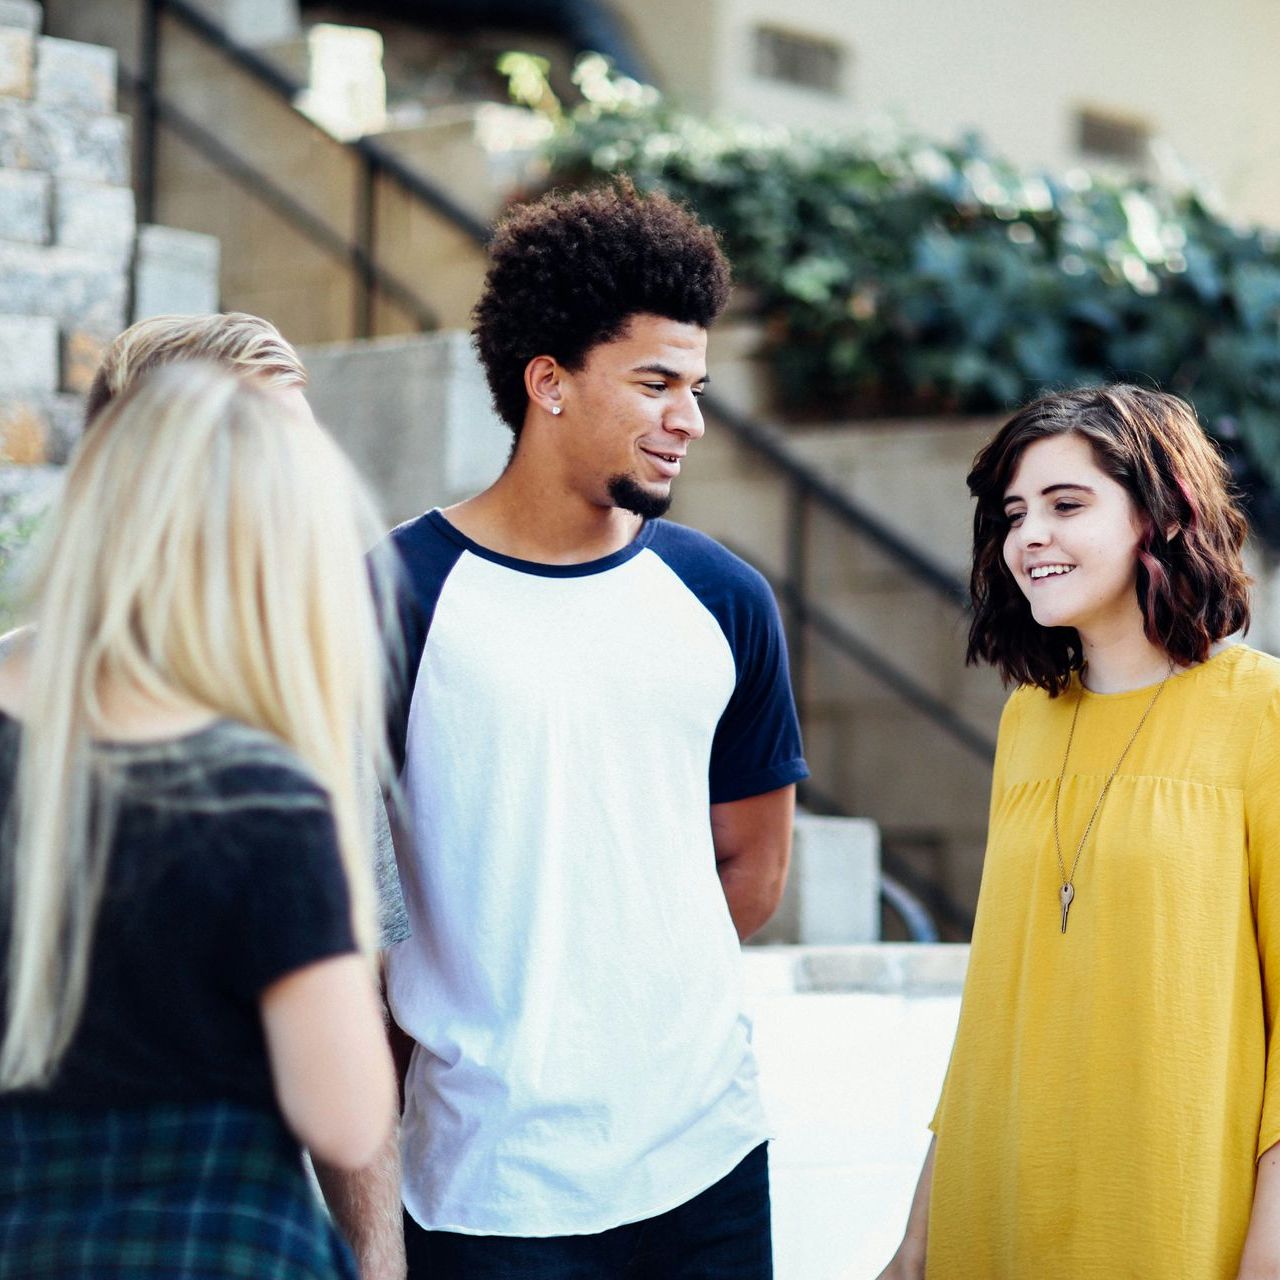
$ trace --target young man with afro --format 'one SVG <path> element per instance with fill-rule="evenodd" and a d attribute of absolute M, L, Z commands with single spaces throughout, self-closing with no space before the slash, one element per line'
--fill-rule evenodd
<path fill-rule="evenodd" d="M 413 1040 L 401 1139 L 409 1277 L 456 1280 L 538 1277 L 601 1280 L 763 1280 L 772 1275 L 766 1129 L 740 996 L 739 942 L 765 923 L 780 898 L 789 856 L 795 783 L 806 775 L 776 606 L 761 576 L 706 536 L 663 520 L 674 481 L 704 429 L 698 401 L 707 383 L 707 329 L 726 304 L 729 271 L 712 232 L 667 198 L 620 187 L 546 199 L 518 209 L 498 228 L 485 289 L 475 311 L 475 339 L 498 410 L 516 436 L 507 470 L 482 494 L 404 524 L 391 535 L 405 566 L 404 620 L 411 684 L 392 750 L 403 750 L 406 842 L 399 862 L 413 936 L 388 953 L 389 997 L 395 1019 Z"/>

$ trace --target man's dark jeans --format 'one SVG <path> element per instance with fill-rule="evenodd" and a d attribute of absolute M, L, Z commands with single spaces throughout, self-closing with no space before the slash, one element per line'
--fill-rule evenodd
<path fill-rule="evenodd" d="M 475 1236 L 424 1230 L 405 1214 L 405 1232 L 409 1280 L 771 1280 L 773 1274 L 767 1146 L 761 1144 L 724 1178 L 685 1204 L 659 1216 L 596 1234 L 542 1238 Z"/>

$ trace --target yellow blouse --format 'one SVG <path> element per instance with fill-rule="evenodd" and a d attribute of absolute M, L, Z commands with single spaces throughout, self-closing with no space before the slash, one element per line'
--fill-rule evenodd
<path fill-rule="evenodd" d="M 1063 857 L 1068 869 L 1095 802 L 1155 688 L 1103 696 L 1074 687 L 1056 700 L 1033 688 L 1020 688 L 1008 701 L 1000 726 L 985 866 L 960 1022 L 934 1127 L 937 1143 L 928 1235 L 928 1280 L 1234 1280 L 1249 1219 L 1257 1155 L 1280 1140 L 1280 1036 L 1269 1035 L 1280 999 L 1280 661 L 1239 644 L 1169 681 L 1115 779 L 1079 861 L 1067 932 L 1061 933 L 1060 878 L 1053 840 L 1053 799 L 1075 703 L 1083 697 L 1060 807 Z"/>

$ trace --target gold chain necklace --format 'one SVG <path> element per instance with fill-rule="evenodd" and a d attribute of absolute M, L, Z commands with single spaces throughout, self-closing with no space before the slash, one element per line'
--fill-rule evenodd
<path fill-rule="evenodd" d="M 1172 663 L 1164 679 L 1160 682 L 1102 788 L 1076 850 L 1069 874 L 1066 868 L 1062 853 L 1059 830 L 1059 807 L 1061 791 L 1067 768 L 1072 743 L 1084 694 L 1083 673 L 1069 732 L 1063 763 L 1054 793 L 1053 830 L 1056 855 L 1061 875 L 1059 898 L 1061 914 L 1061 933 L 1066 934 L 1069 910 L 1075 896 L 1074 879 L 1083 849 L 1104 801 L 1123 762 L 1174 671 Z"/>

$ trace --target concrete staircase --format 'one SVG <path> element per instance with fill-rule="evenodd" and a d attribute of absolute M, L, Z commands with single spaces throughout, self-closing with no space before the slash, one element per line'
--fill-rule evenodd
<path fill-rule="evenodd" d="M 466 139 L 492 136 L 483 112 L 473 120 L 431 117 L 401 126 L 387 116 L 381 40 L 375 31 L 329 23 L 302 29 L 293 0 L 201 0 L 188 6 L 231 42 L 210 40 L 174 9 L 161 12 L 158 28 L 158 84 L 153 216 L 160 221 L 213 236 L 222 243 L 221 294 L 227 305 L 266 316 L 299 344 L 465 326 L 485 268 L 484 252 L 469 235 L 414 195 L 390 171 L 396 161 L 447 177 L 451 198 L 481 219 L 494 209 L 494 182 L 511 161 L 509 150 L 491 164 Z M 105 42 L 117 51 L 125 86 L 134 86 L 143 62 L 143 0 L 48 0 L 49 25 L 61 35 Z M 366 269 L 370 252 L 391 287 L 381 287 Z M 245 55 L 267 74 L 258 75 L 246 64 Z"/>
<path fill-rule="evenodd" d="M 473 238 L 367 165 L 368 130 L 377 128 L 378 147 L 445 181 L 450 194 L 479 213 L 491 212 L 519 165 L 480 144 L 482 113 L 506 108 L 478 103 L 428 112 L 414 129 L 387 129 L 386 94 L 369 32 L 333 24 L 301 31 L 293 0 L 200 0 L 199 8 L 274 72 L 292 71 L 298 92 L 282 94 L 225 47 L 171 12 L 160 23 L 159 105 L 177 114 L 159 127 L 154 171 L 156 216 L 222 240 L 222 303 L 268 316 L 309 352 L 316 406 L 366 466 L 396 519 L 476 488 L 504 459 L 509 437 L 494 424 L 463 337 L 433 345 L 409 336 L 425 324 L 464 329 L 486 263 Z M 989 768 L 821 639 L 809 642 L 800 689 L 817 788 L 882 826 L 886 854 L 970 905 L 976 896 Z M 991 736 L 1002 696 L 991 676 L 963 669 L 963 624 L 958 612 L 837 522 L 818 513 L 809 515 L 809 589 L 825 610 L 972 726 Z M 788 433 L 799 454 L 852 491 L 904 537 L 958 570 L 963 564 L 968 515 L 962 477 L 984 425 L 821 425 Z M 741 549 L 775 577 L 785 573 L 791 491 L 785 479 L 714 426 L 679 490 L 675 515 Z M 61 34 L 111 40 L 129 79 L 139 66 L 140 0 L 47 0 L 50 21 Z M 712 339 L 716 387 L 749 412 L 767 401 L 749 321 L 731 320 Z M 429 322 L 399 306 L 387 289 L 374 290 L 367 333 L 386 336 L 371 346 L 343 341 L 358 337 L 362 273 L 350 254 L 363 232 L 385 268 L 431 306 Z M 324 41 L 361 51 L 346 82 L 325 65 Z M 214 140 L 244 171 L 228 168 L 197 132 L 214 122 Z M 447 368 L 455 372 L 447 395 L 427 394 Z M 439 425 L 441 447 L 427 443 Z M 343 138 L 364 131 L 358 147 Z"/>

